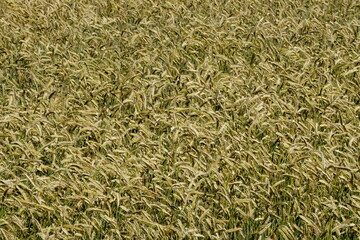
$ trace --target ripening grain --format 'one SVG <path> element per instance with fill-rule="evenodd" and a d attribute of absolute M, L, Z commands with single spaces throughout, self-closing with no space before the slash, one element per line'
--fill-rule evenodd
<path fill-rule="evenodd" d="M 360 5 L 356 0 L 323 1 L 205 0 L 133 0 L 53 0 L 3 0 L 0 6 L 0 239 L 337 239 L 357 239 L 360 235 Z"/>

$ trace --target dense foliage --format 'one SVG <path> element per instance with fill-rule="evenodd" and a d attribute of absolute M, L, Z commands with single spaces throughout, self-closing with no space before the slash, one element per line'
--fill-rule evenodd
<path fill-rule="evenodd" d="M 284 0 L 183 0 L 97 0 L 2 0 L 0 7 L 0 239 L 317 239 L 356 239 L 360 234 L 360 3 L 356 0 Z"/>

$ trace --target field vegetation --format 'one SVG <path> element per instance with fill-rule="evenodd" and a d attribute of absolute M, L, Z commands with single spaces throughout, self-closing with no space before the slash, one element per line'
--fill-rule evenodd
<path fill-rule="evenodd" d="M 0 239 L 360 239 L 360 2 L 356 0 L 167 0 L 1 0 L 0 5 Z"/>

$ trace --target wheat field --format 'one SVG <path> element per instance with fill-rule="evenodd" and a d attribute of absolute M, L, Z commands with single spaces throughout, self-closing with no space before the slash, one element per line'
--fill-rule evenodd
<path fill-rule="evenodd" d="M 356 0 L 167 0 L 1 0 L 0 8 L 0 239 L 310 239 L 360 239 L 360 2 Z"/>

